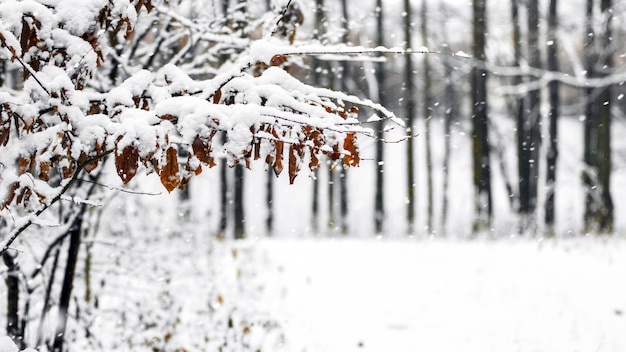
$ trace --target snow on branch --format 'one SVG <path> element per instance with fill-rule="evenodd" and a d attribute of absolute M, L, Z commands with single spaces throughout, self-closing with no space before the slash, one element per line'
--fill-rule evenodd
<path fill-rule="evenodd" d="M 227 39 L 225 35 L 212 36 L 209 27 L 198 26 L 162 6 L 155 12 L 150 0 L 75 1 L 62 0 L 42 5 L 34 1 L 9 1 L 0 3 L 0 58 L 23 68 L 23 88 L 0 93 L 0 219 L 12 224 L 11 243 L 40 214 L 61 199 L 79 199 L 65 194 L 76 185 L 80 175 L 99 172 L 106 157 L 114 158 L 115 170 L 124 184 L 130 182 L 138 172 L 155 173 L 168 191 L 184 187 L 206 167 L 213 167 L 221 157 L 231 166 L 260 160 L 270 165 L 278 176 L 285 169 L 292 183 L 304 165 L 315 170 L 323 156 L 356 167 L 360 160 L 357 138 L 359 134 L 374 135 L 357 120 L 359 106 L 372 109 L 385 119 L 391 119 L 401 124 L 390 111 L 376 103 L 343 93 L 304 84 L 289 74 L 286 69 L 287 56 L 326 51 L 348 54 L 371 53 L 363 48 L 325 49 L 319 46 L 291 47 L 272 37 L 252 42 L 211 77 L 190 76 L 181 66 L 166 63 L 185 57 L 181 52 L 157 62 L 156 55 L 161 55 L 161 45 L 174 45 L 158 39 L 145 40 L 147 31 L 135 32 L 139 16 L 165 16 L 183 26 L 193 27 L 197 38 Z M 192 36 L 179 37 L 181 51 L 190 51 Z M 124 43 L 130 52 L 123 56 L 111 43 Z M 144 69 L 137 69 L 128 58 L 142 57 Z M 159 33 L 164 37 L 180 27 L 167 25 Z M 115 84 L 115 77 L 123 72 L 128 74 L 121 84 Z M 208 52 L 220 46 L 213 43 L 205 47 Z M 231 44 L 250 43 L 245 40 L 234 40 Z M 370 52 L 385 52 L 381 47 Z M 78 8 L 82 16 L 75 16 Z"/>

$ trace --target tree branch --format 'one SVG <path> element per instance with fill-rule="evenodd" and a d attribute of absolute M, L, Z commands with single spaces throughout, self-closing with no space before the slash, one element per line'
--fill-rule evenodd
<path fill-rule="evenodd" d="M 29 220 L 13 232 L 13 233 L 0 251 L 0 255 L 4 255 L 4 253 L 11 249 L 11 245 L 27 228 L 34 224 L 34 219 L 40 215 L 54 204 L 59 201 L 66 192 L 71 188 L 74 183 L 85 166 L 91 163 L 104 157 L 113 152 L 114 151 L 107 151 L 102 154 L 87 160 L 78 166 L 76 170 L 70 179 L 66 183 L 55 197 L 47 204 L 41 209 L 37 211 L 34 215 L 29 218 Z"/>

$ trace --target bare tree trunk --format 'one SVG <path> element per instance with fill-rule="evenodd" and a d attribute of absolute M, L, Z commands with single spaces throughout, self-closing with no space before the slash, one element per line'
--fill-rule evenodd
<path fill-rule="evenodd" d="M 349 231 L 348 216 L 348 196 L 347 173 L 347 166 L 341 165 L 339 177 L 340 201 L 340 225 L 342 234 L 347 235 Z M 348 35 L 349 33 L 349 16 L 347 0 L 341 0 L 342 14 L 342 28 L 344 32 L 343 35 L 342 42 L 347 45 L 349 41 Z M 350 78 L 350 67 L 348 61 L 344 60 L 340 64 L 341 66 L 340 84 L 342 92 L 348 92 L 349 89 L 347 80 Z"/>
<path fill-rule="evenodd" d="M 415 232 L 415 210 L 416 206 L 415 197 L 416 182 L 415 175 L 415 162 L 414 141 L 411 137 L 413 133 L 415 114 L 415 108 L 416 102 L 414 76 L 413 55 L 405 55 L 404 75 L 405 93 L 405 111 L 407 122 L 406 126 L 409 137 L 406 143 L 407 165 L 406 163 L 407 181 L 407 231 L 410 236 Z M 413 29 L 412 16 L 412 10 L 410 0 L 404 0 L 404 27 L 405 47 L 407 50 L 412 48 L 412 33 Z"/>
<path fill-rule="evenodd" d="M 315 170 L 314 175 L 313 186 L 312 209 L 312 231 L 317 234 L 319 229 L 319 197 L 320 187 L 318 178 L 319 170 Z M 324 4 L 323 0 L 315 0 L 315 30 L 314 37 L 321 42 L 324 32 L 324 27 L 323 23 L 324 19 Z M 311 67 L 313 82 L 317 86 L 322 86 L 322 66 L 319 59 L 315 58 L 315 56 L 312 60 L 312 67 Z"/>
<path fill-rule="evenodd" d="M 611 136 L 610 132 L 611 122 L 612 87 L 608 85 L 597 89 L 585 88 L 586 104 L 584 141 L 585 145 L 584 158 L 586 168 L 583 173 L 583 181 L 586 191 L 585 212 L 584 219 L 586 232 L 610 233 L 613 229 L 613 204 L 610 191 L 611 171 Z M 612 23 L 612 0 L 600 0 L 600 7 L 602 15 L 603 32 L 598 36 L 594 36 L 594 0 L 587 0 L 585 47 L 585 62 L 588 78 L 600 78 L 608 76 L 613 67 Z"/>
<path fill-rule="evenodd" d="M 268 168 L 267 172 L 266 187 L 266 203 L 267 207 L 266 224 L 266 229 L 267 235 L 271 236 L 274 231 L 274 203 L 273 199 L 274 179 L 275 175 L 272 168 Z"/>
<path fill-rule="evenodd" d="M 529 109 L 527 117 L 528 138 L 529 158 L 528 162 L 530 171 L 529 180 L 529 206 L 528 213 L 530 224 L 537 224 L 536 213 L 538 198 L 539 165 L 541 141 L 541 126 L 540 95 L 539 88 L 529 92 Z M 528 28 L 528 47 L 529 65 L 534 68 L 541 68 L 541 62 L 539 38 L 539 19 L 538 0 L 528 0 L 527 4 Z"/>
<path fill-rule="evenodd" d="M 427 183 L 427 221 L 426 225 L 429 233 L 432 234 L 434 230 L 433 225 L 433 180 L 432 175 L 433 171 L 432 166 L 431 133 L 430 123 L 431 125 L 433 102 L 431 72 L 430 63 L 428 54 L 423 54 L 423 78 L 424 82 L 423 91 L 423 111 L 425 126 L 426 163 Z M 422 0 L 421 25 L 421 31 L 423 46 L 429 47 L 428 32 L 428 25 L 427 0 Z"/>
<path fill-rule="evenodd" d="M 272 236 L 274 231 L 274 202 L 273 197 L 274 181 L 275 175 L 271 167 L 268 167 L 267 173 L 266 186 L 266 200 L 267 212 L 265 222 L 266 228 L 266 232 L 268 236 Z M 272 8 L 271 0 L 266 0 L 266 10 L 271 12 Z"/>
<path fill-rule="evenodd" d="M 329 165 L 328 168 L 327 197 L 328 195 L 328 230 L 333 231 L 336 225 L 335 214 L 335 174 L 333 165 Z"/>
<path fill-rule="evenodd" d="M 52 350 L 54 352 L 62 352 L 64 349 L 65 336 L 69 311 L 69 307 L 75 272 L 81 240 L 81 231 L 85 206 L 83 205 L 79 211 L 79 213 L 69 230 L 70 241 L 63 282 L 59 299 L 58 308 L 58 320 Z"/>
<path fill-rule="evenodd" d="M 554 236 L 555 212 L 555 195 L 558 153 L 558 123 L 560 102 L 559 89 L 559 81 L 553 80 L 548 85 L 550 106 L 549 147 L 547 155 L 547 176 L 546 183 L 548 190 L 545 206 L 545 222 L 548 236 Z M 557 0 L 551 0 L 549 7 L 549 16 L 548 20 L 549 26 L 548 30 L 549 34 L 548 43 L 547 67 L 550 72 L 558 72 L 560 68 L 558 58 L 557 34 L 558 26 Z"/>
<path fill-rule="evenodd" d="M 613 99 L 612 94 L 612 85 L 607 85 L 598 96 L 599 113 L 598 140 L 598 154 L 600 194 L 602 206 L 598 221 L 600 231 L 609 233 L 613 231 L 614 214 L 614 208 L 610 190 L 611 178 L 611 123 L 612 117 L 611 112 Z M 604 32 L 601 38 L 601 52 L 603 57 L 602 64 L 601 77 L 609 76 L 614 66 L 613 59 L 614 52 L 612 27 L 613 11 L 612 0 L 601 0 L 601 10 L 603 17 Z"/>
<path fill-rule="evenodd" d="M 219 221 L 218 226 L 218 231 L 217 238 L 225 238 L 228 225 L 228 212 L 229 208 L 228 203 L 229 198 L 228 187 L 228 177 L 226 161 L 224 159 L 219 166 L 220 199 Z M 229 0 L 221 0 L 221 10 L 223 18 L 227 18 L 229 10 L 230 2 Z M 221 139 L 223 145 L 226 141 L 226 137 L 223 133 Z M 226 56 L 219 59 L 226 61 Z"/>
<path fill-rule="evenodd" d="M 381 234 L 384 227 L 384 218 L 385 214 L 384 205 L 384 155 L 383 132 L 383 123 L 381 121 L 376 124 L 376 151 L 375 158 L 377 163 L 375 180 L 375 234 Z M 379 101 L 381 105 L 386 106 L 385 91 L 386 80 L 385 67 L 384 63 L 378 62 L 376 65 L 376 78 L 378 87 Z M 383 4 L 381 0 L 376 0 L 376 30 L 377 28 L 376 43 L 377 46 L 384 46 Z"/>
<path fill-rule="evenodd" d="M 492 202 L 490 172 L 490 150 L 488 134 L 487 76 L 487 71 L 483 68 L 476 66 L 472 69 L 472 134 L 473 166 L 473 177 L 475 193 L 474 201 L 475 207 L 475 218 L 473 226 L 473 233 L 488 230 L 491 222 L 492 208 Z M 485 53 L 487 28 L 486 9 L 486 0 L 473 0 L 473 39 L 472 48 L 474 58 L 484 61 L 486 57 Z"/>
<path fill-rule="evenodd" d="M 228 202 L 229 198 L 228 185 L 228 170 L 225 159 L 220 163 L 219 168 L 220 192 L 220 208 L 218 230 L 218 238 L 223 238 L 226 236 L 226 232 L 228 225 L 228 217 L 229 209 Z M 226 143 L 226 139 L 225 135 L 222 135 L 222 143 Z"/>
<path fill-rule="evenodd" d="M 7 286 L 7 334 L 20 349 L 24 348 L 23 333 L 21 329 L 20 322 L 19 306 L 20 302 L 20 271 L 18 263 L 15 259 L 17 257 L 10 254 L 8 250 L 3 253 L 3 259 L 7 269 L 5 281 Z"/>
<path fill-rule="evenodd" d="M 245 238 L 245 225 L 244 202 L 244 165 L 239 164 L 234 167 L 234 197 L 233 201 L 234 205 L 234 239 L 241 239 Z"/>
<path fill-rule="evenodd" d="M 519 179 L 519 191 L 518 189 L 520 221 L 521 230 L 525 231 L 528 214 L 531 210 L 530 201 L 530 162 L 527 119 L 526 121 L 527 99 L 523 96 L 514 98 L 516 99 L 514 106 L 517 134 L 518 175 Z M 522 50 L 521 45 L 522 40 L 521 35 L 521 23 L 519 13 L 519 4 L 518 0 L 511 0 L 511 10 L 513 30 L 514 66 L 521 67 Z M 522 83 L 525 78 L 516 75 L 513 82 L 514 86 Z"/>

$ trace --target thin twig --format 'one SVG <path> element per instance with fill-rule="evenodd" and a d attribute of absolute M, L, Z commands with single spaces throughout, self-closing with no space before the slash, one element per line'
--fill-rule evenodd
<path fill-rule="evenodd" d="M 35 74 L 35 72 L 29 67 L 17 56 L 15 57 L 18 61 L 29 73 L 38 84 L 48 95 L 49 96 L 51 96 L 50 92 L 48 90 L 37 77 Z"/>
<path fill-rule="evenodd" d="M 281 55 L 304 55 L 309 56 L 332 55 L 355 55 L 378 54 L 395 54 L 400 55 L 423 54 L 431 54 L 455 57 L 465 59 L 470 59 L 472 56 L 460 51 L 455 53 L 439 51 L 432 51 L 425 49 L 414 50 L 410 49 L 400 49 L 380 47 L 374 48 L 352 47 L 346 46 L 339 47 L 335 50 L 331 49 L 323 50 L 319 50 L 315 49 L 311 50 L 306 50 L 307 46 L 297 47 L 294 49 L 303 49 L 305 50 L 281 53 Z"/>
<path fill-rule="evenodd" d="M 118 187 L 108 185 L 84 179 L 80 179 L 76 180 L 79 181 L 89 183 L 109 189 L 109 190 L 113 190 L 131 194 L 142 195 L 157 196 L 162 194 L 162 192 L 154 193 L 147 192 L 143 192 L 128 190 Z"/>
<path fill-rule="evenodd" d="M 291 4 L 292 0 L 289 0 L 285 7 L 283 9 L 271 32 L 272 35 L 274 35 L 278 29 L 278 27 L 285 16 Z"/>
<path fill-rule="evenodd" d="M 3 247 L 0 251 L 0 256 L 10 249 L 11 244 L 29 227 L 34 224 L 34 219 L 40 215 L 54 204 L 59 201 L 62 197 L 78 179 L 79 174 L 83 170 L 85 166 L 99 159 L 100 159 L 113 152 L 114 151 L 107 151 L 102 154 L 87 160 L 78 166 L 76 170 L 72 176 L 69 180 L 63 187 L 59 193 L 47 204 L 41 209 L 36 212 L 29 220 L 16 230 L 13 234 L 7 241 Z"/>

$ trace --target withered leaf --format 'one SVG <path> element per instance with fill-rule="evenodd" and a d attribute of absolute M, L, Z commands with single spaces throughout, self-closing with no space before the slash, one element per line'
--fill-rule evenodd
<path fill-rule="evenodd" d="M 177 152 L 174 147 L 169 147 L 166 152 L 166 159 L 165 166 L 161 169 L 160 176 L 161 182 L 168 191 L 168 192 L 172 192 L 180 183 L 180 178 L 178 162 Z"/>
<path fill-rule="evenodd" d="M 345 155 L 343 159 L 345 164 L 351 166 L 358 166 L 360 162 L 360 158 L 357 145 L 356 144 L 356 132 L 349 132 L 344 140 L 343 147 L 345 151 L 350 153 Z"/>
<path fill-rule="evenodd" d="M 1 127 L 0 128 L 0 145 L 5 146 L 7 145 L 9 140 L 10 130 L 9 128 Z"/>
<path fill-rule="evenodd" d="M 199 137 L 201 136 L 196 136 L 192 144 L 192 149 L 194 154 L 202 163 L 210 165 L 214 163 L 211 153 L 212 150 L 210 144 L 212 139 L 206 139 Z"/>
<path fill-rule="evenodd" d="M 222 92 L 221 89 L 218 89 L 213 96 L 213 103 L 215 104 L 219 104 L 220 101 L 222 96 Z"/>
<path fill-rule="evenodd" d="M 74 160 L 70 159 L 69 158 L 67 164 L 61 167 L 61 174 L 64 180 L 72 177 L 76 169 L 76 164 Z"/>
<path fill-rule="evenodd" d="M 289 176 L 290 184 L 293 184 L 297 175 L 300 170 L 300 165 L 299 154 L 297 149 L 302 147 L 300 146 L 296 146 L 292 144 L 289 148 Z"/>
<path fill-rule="evenodd" d="M 19 173 L 21 175 L 25 173 L 29 168 L 30 164 L 30 158 L 22 157 L 20 157 L 18 161 Z"/>
<path fill-rule="evenodd" d="M 136 175 L 138 167 L 139 157 L 139 150 L 133 145 L 128 145 L 123 149 L 121 153 L 118 153 L 116 146 L 115 163 L 117 171 L 118 176 L 120 177 L 124 184 L 126 184 Z"/>
<path fill-rule="evenodd" d="M 49 181 L 49 174 L 51 166 L 51 163 L 48 161 L 44 161 L 46 162 L 40 162 L 40 169 L 39 178 L 44 181 Z"/>
<path fill-rule="evenodd" d="M 274 141 L 275 147 L 275 155 L 273 167 L 276 176 L 279 176 L 283 169 L 282 159 L 283 157 L 283 152 L 284 142 L 279 140 L 275 140 L 277 141 Z"/>

